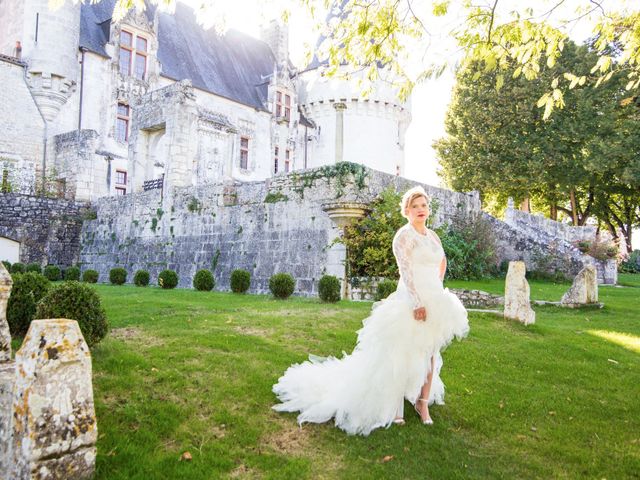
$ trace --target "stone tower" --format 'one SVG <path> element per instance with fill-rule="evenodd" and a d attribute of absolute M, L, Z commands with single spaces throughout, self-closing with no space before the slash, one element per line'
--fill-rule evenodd
<path fill-rule="evenodd" d="M 27 78 L 30 90 L 45 120 L 49 123 L 56 117 L 74 89 L 78 76 L 78 48 L 80 25 L 80 14 L 81 4 L 68 1 L 55 10 L 49 9 L 48 0 L 3 0 L 1 20 L 12 20 L 8 22 L 2 21 L 3 24 L 11 27 L 0 32 L 0 47 L 3 53 L 14 56 L 16 42 L 20 42 L 22 48 L 21 58 L 27 65 Z"/>

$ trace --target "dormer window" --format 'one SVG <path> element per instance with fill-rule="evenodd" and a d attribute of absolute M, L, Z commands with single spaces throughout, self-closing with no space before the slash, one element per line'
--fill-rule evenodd
<path fill-rule="evenodd" d="M 291 116 L 291 97 L 290 95 L 280 91 L 276 91 L 275 117 L 279 118 L 283 118 L 289 121 Z"/>
<path fill-rule="evenodd" d="M 148 43 L 147 39 L 143 37 L 124 30 L 120 31 L 120 50 L 119 61 L 120 73 L 124 76 L 128 76 L 132 75 L 137 78 L 143 81 L 146 77 L 148 47 Z"/>

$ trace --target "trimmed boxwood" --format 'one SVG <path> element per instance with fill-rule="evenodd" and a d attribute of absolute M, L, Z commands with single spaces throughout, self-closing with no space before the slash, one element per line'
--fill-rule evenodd
<path fill-rule="evenodd" d="M 215 284 L 214 278 L 212 274 L 209 270 L 203 269 L 197 271 L 194 277 L 193 281 L 193 285 L 196 290 L 203 291 L 210 291 L 214 288 Z"/>
<path fill-rule="evenodd" d="M 51 265 L 47 265 L 44 269 L 44 275 L 48 280 L 53 281 L 57 281 L 61 279 L 61 271 L 59 267 L 57 266 Z"/>
<path fill-rule="evenodd" d="M 40 264 L 38 263 L 30 263 L 26 265 L 26 272 L 32 272 L 42 274 L 42 268 Z"/>
<path fill-rule="evenodd" d="M 77 321 L 85 340 L 90 348 L 94 346 L 107 334 L 108 328 L 106 313 L 95 290 L 91 286 L 75 281 L 69 281 L 57 285 L 50 289 L 49 293 L 38 303 L 36 314 L 37 318 L 63 318 L 72 319 Z"/>
<path fill-rule="evenodd" d="M 245 270 L 241 269 L 236 269 L 231 273 L 230 282 L 231 290 L 235 293 L 245 293 L 249 289 L 251 280 L 251 276 L 249 272 Z"/>
<path fill-rule="evenodd" d="M 99 273 L 95 270 L 91 269 L 87 269 L 89 270 L 84 271 L 82 276 L 82 280 L 87 283 L 97 283 L 99 277 Z"/>
<path fill-rule="evenodd" d="M 134 276 L 134 284 L 137 286 L 144 287 L 148 285 L 150 281 L 150 275 L 148 271 L 144 270 L 137 270 Z"/>
<path fill-rule="evenodd" d="M 269 280 L 269 288 L 272 293 L 276 298 L 285 299 L 289 297 L 293 293 L 295 286 L 295 280 L 290 274 L 286 273 L 278 273 L 271 276 Z"/>
<path fill-rule="evenodd" d="M 14 274 L 13 279 L 13 284 L 7 307 L 7 319 L 9 326 L 10 332 L 12 336 L 23 336 L 27 331 L 31 322 L 35 317 L 37 303 L 46 295 L 50 287 L 50 281 L 44 276 L 34 272 L 29 272 L 22 274 Z"/>
<path fill-rule="evenodd" d="M 127 272 L 124 268 L 120 267 L 115 268 L 111 269 L 109 275 L 109 279 L 111 283 L 117 285 L 121 285 L 125 283 L 127 276 Z"/>
<path fill-rule="evenodd" d="M 65 281 L 79 281 L 80 279 L 80 270 L 79 268 L 75 266 L 71 266 L 66 269 L 64 273 L 64 277 Z"/>
<path fill-rule="evenodd" d="M 172 289 L 176 287 L 178 283 L 178 276 L 176 272 L 172 270 L 167 269 L 159 273 L 158 280 L 158 284 L 164 289 Z"/>
<path fill-rule="evenodd" d="M 2 263 L 6 269 L 9 274 L 11 271 L 11 263 L 9 261 L 5 260 L 3 260 Z"/>
<path fill-rule="evenodd" d="M 19 273 L 25 273 L 26 271 L 26 265 L 20 262 L 15 262 L 11 267 L 11 272 L 12 274 Z"/>
<path fill-rule="evenodd" d="M 379 301 L 388 297 L 392 293 L 396 291 L 397 287 L 397 282 L 393 280 L 389 279 L 385 279 L 378 283 L 375 296 L 375 300 Z"/>
<path fill-rule="evenodd" d="M 325 275 L 320 278 L 318 286 L 319 296 L 322 301 L 334 303 L 340 301 L 340 292 L 341 286 L 340 281 L 337 277 L 330 275 Z"/>

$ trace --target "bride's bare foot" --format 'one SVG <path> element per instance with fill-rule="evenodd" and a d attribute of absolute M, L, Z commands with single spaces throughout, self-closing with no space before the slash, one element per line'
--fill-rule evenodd
<path fill-rule="evenodd" d="M 423 398 L 418 398 L 414 407 L 416 411 L 419 415 L 423 424 L 433 424 L 433 421 L 430 416 L 429 411 L 428 404 L 428 400 Z"/>

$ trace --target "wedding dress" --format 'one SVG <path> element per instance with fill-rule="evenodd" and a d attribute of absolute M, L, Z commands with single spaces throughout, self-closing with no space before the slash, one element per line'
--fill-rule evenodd
<path fill-rule="evenodd" d="M 277 411 L 300 412 L 297 418 L 300 424 L 306 422 L 323 423 L 335 417 L 335 425 L 350 434 L 368 435 L 375 428 L 391 425 L 396 417 L 401 415 L 405 397 L 414 405 L 431 367 L 431 357 L 435 355 L 434 373 L 428 403 L 444 404 L 444 385 L 440 377 L 442 362 L 441 351 L 455 338 L 465 337 L 469 330 L 466 310 L 458 298 L 442 285 L 438 272 L 445 253 L 433 233 L 421 234 L 409 223 L 398 230 L 393 241 L 393 249 L 400 271 L 400 280 L 396 291 L 386 299 L 375 304 L 370 315 L 363 322 L 363 327 L 358 331 L 357 343 L 351 355 L 343 352 L 343 358 L 309 356 L 309 360 L 291 366 L 272 388 L 281 402 L 273 407 Z M 421 306 L 427 307 L 427 321 L 414 320 L 413 310 Z"/>

